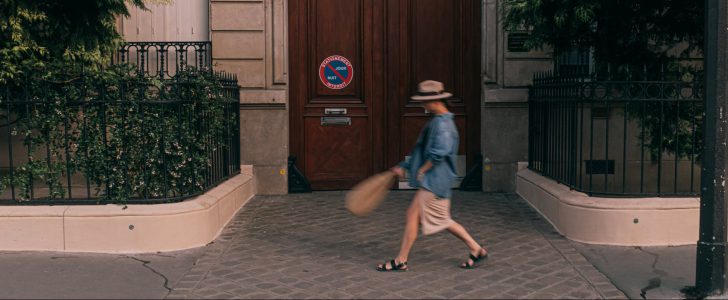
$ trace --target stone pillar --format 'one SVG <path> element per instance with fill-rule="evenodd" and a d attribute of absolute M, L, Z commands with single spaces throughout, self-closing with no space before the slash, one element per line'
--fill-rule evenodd
<path fill-rule="evenodd" d="M 483 37 L 482 46 L 484 58 L 482 67 L 483 89 L 482 122 L 482 142 L 481 147 L 483 154 L 483 192 L 514 192 L 516 174 L 519 162 L 527 161 L 528 137 L 528 89 L 534 72 L 551 69 L 552 65 L 551 55 L 546 51 L 532 51 L 524 52 L 512 51 L 508 47 L 508 33 L 502 28 L 502 0 L 483 0 Z"/>
<path fill-rule="evenodd" d="M 216 69 L 237 74 L 241 90 L 240 106 L 241 110 L 241 164 L 252 165 L 257 181 L 257 195 L 287 194 L 287 158 L 289 153 L 287 93 L 287 0 L 210 0 L 210 24 L 212 40 L 213 60 Z"/>

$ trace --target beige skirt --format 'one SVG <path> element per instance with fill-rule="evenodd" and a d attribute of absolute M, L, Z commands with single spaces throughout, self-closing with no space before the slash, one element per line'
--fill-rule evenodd
<path fill-rule="evenodd" d="M 420 221 L 423 235 L 429 235 L 439 232 L 447 228 L 454 223 L 450 214 L 450 199 L 442 199 L 438 198 L 430 191 L 423 189 L 419 189 L 416 193 L 413 201 L 420 207 Z"/>

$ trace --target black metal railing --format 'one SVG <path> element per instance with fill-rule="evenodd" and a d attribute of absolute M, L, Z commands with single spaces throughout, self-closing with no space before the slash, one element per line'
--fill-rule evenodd
<path fill-rule="evenodd" d="M 576 190 L 595 196 L 637 197 L 654 196 L 694 196 L 699 194 L 700 178 L 700 157 L 702 150 L 702 120 L 703 112 L 701 71 L 683 71 L 667 74 L 650 74 L 645 69 L 640 80 L 615 79 L 616 76 L 575 73 L 538 73 L 534 77 L 529 99 L 529 168 Z"/>
<path fill-rule="evenodd" d="M 228 74 L 189 68 L 161 81 L 122 70 L 116 76 L 80 73 L 60 79 L 36 78 L 0 85 L 0 205 L 42 204 L 166 203 L 180 201 L 202 193 L 240 172 L 239 92 L 236 76 Z"/>
<path fill-rule="evenodd" d="M 199 70 L 211 69 L 212 63 L 212 45 L 210 41 L 191 42 L 125 42 L 121 44 L 113 58 L 114 63 L 127 63 L 136 66 L 141 73 L 152 76 L 158 76 L 164 78 L 169 78 L 173 77 L 181 70 L 187 67 L 193 67 Z"/>

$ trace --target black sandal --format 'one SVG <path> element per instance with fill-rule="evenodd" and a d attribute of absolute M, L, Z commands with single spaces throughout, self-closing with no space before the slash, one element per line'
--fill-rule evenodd
<path fill-rule="evenodd" d="M 473 269 L 478 266 L 475 264 L 482 260 L 484 260 L 488 258 L 488 251 L 484 249 L 486 248 L 481 248 L 482 251 L 479 251 L 478 256 L 474 256 L 471 252 L 469 255 L 470 260 L 472 260 L 472 263 L 469 262 L 471 261 L 467 261 L 459 266 L 462 268 L 465 269 Z M 484 255 L 482 252 L 485 251 Z"/>
<path fill-rule="evenodd" d="M 397 264 L 394 259 L 389 262 L 386 262 L 381 265 L 377 266 L 376 270 L 381 272 L 398 271 L 408 271 L 407 262 L 401 262 Z M 386 269 L 387 263 L 389 263 L 391 267 L 390 269 Z"/>

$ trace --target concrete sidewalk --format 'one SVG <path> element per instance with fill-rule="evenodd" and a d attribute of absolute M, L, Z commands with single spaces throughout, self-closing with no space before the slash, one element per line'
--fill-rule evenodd
<path fill-rule="evenodd" d="M 681 299 L 685 297 L 680 291 L 684 288 L 695 284 L 696 253 L 696 246 L 662 247 L 627 247 L 588 245 L 572 242 L 577 249 L 598 269 L 609 277 L 613 283 L 631 299 Z"/>
<path fill-rule="evenodd" d="M 343 209 L 343 192 L 322 192 L 282 196 L 257 197 L 251 200 L 226 228 L 217 240 L 206 247 L 171 253 L 136 255 L 110 255 L 51 253 L 0 253 L 0 298 L 369 298 L 536 298 L 540 299 L 627 298 L 642 299 L 642 290 L 647 299 L 680 298 L 679 289 L 693 282 L 694 247 L 658 247 L 641 249 L 583 245 L 566 240 L 516 195 L 455 191 L 453 198 L 453 217 L 467 228 L 475 238 L 485 242 L 492 256 L 480 269 L 462 270 L 456 267 L 468 254 L 461 242 L 447 233 L 418 238 L 410 257 L 410 271 L 402 273 L 382 273 L 374 271 L 374 266 L 396 254 L 403 225 L 403 216 L 413 192 L 397 191 L 370 217 L 356 219 Z"/>
<path fill-rule="evenodd" d="M 32 252 L 0 252 L 0 298 L 7 299 L 162 299 L 171 291 L 170 287 L 192 268 L 196 262 L 206 251 L 206 247 L 198 249 L 169 253 L 134 255 L 109 255 L 78 253 Z"/>

